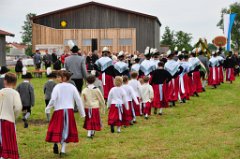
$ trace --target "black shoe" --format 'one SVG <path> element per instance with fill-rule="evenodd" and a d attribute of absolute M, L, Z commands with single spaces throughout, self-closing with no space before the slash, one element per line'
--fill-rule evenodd
<path fill-rule="evenodd" d="M 149 117 L 146 117 L 145 115 L 145 119 L 148 120 Z"/>
<path fill-rule="evenodd" d="M 92 138 L 95 134 L 95 131 L 92 131 L 94 132 L 91 134 Z"/>
<path fill-rule="evenodd" d="M 202 88 L 203 92 L 207 91 L 205 89 L 205 88 Z"/>
<path fill-rule="evenodd" d="M 154 108 L 154 114 L 157 114 L 157 108 Z"/>
<path fill-rule="evenodd" d="M 111 133 L 114 133 L 114 127 L 115 126 L 111 125 Z"/>
<path fill-rule="evenodd" d="M 160 113 L 159 113 L 160 116 L 164 114 Z"/>
<path fill-rule="evenodd" d="M 28 124 L 26 120 L 24 123 L 24 128 L 28 128 Z"/>
<path fill-rule="evenodd" d="M 130 125 L 134 125 L 134 122 L 132 121 L 130 121 Z"/>
<path fill-rule="evenodd" d="M 88 139 L 93 139 L 93 136 L 87 136 Z"/>
<path fill-rule="evenodd" d="M 193 93 L 197 96 L 195 97 L 199 97 L 199 96 L 197 92 Z"/>
<path fill-rule="evenodd" d="M 185 98 L 182 100 L 184 104 L 185 102 L 186 104 L 186 99 Z"/>
<path fill-rule="evenodd" d="M 53 153 L 55 154 L 59 154 L 58 145 L 55 143 L 53 147 Z"/>
<path fill-rule="evenodd" d="M 137 121 L 133 121 L 134 124 L 138 122 Z"/>
<path fill-rule="evenodd" d="M 175 102 L 172 102 L 172 106 L 175 106 Z"/>

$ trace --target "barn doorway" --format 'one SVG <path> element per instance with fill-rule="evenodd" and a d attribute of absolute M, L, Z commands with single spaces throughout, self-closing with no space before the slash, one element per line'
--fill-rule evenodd
<path fill-rule="evenodd" d="M 98 43 L 97 39 L 92 39 L 91 43 L 92 41 L 92 52 L 96 50 L 98 50 Z"/>

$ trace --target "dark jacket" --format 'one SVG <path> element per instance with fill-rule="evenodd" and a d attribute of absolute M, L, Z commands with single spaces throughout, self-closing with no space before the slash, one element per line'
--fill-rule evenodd
<path fill-rule="evenodd" d="M 34 90 L 33 86 L 28 82 L 21 82 L 23 83 L 19 84 L 16 90 L 19 92 L 21 98 L 22 104 L 25 107 L 30 107 L 34 106 L 35 101 Z"/>

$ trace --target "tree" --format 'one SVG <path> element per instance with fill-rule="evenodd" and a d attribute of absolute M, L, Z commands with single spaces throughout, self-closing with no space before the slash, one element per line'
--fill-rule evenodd
<path fill-rule="evenodd" d="M 26 44 L 29 47 L 26 50 L 25 54 L 27 55 L 31 55 L 32 53 L 32 49 L 31 51 L 32 45 L 32 30 L 31 17 L 33 17 L 37 15 L 34 13 L 30 13 L 26 15 L 26 20 L 24 21 L 24 25 L 22 27 L 23 32 L 21 32 L 22 34 L 22 43 Z"/>
<path fill-rule="evenodd" d="M 176 47 L 177 46 L 179 50 L 182 50 L 184 48 L 187 50 L 192 50 L 193 47 L 190 45 L 190 43 L 192 39 L 192 35 L 190 33 L 186 33 L 182 31 L 178 31 L 177 33 L 176 31 L 175 38 L 174 42 L 175 41 L 174 43 Z"/>
<path fill-rule="evenodd" d="M 167 26 L 166 28 L 165 26 L 165 31 L 162 37 L 163 41 L 162 39 L 161 44 L 169 45 L 170 49 L 173 50 L 174 50 L 175 46 L 177 46 L 179 50 L 182 50 L 184 48 L 187 50 L 192 50 L 192 45 L 191 47 L 190 43 L 192 39 L 192 35 L 188 33 L 182 32 L 184 31 L 179 31 L 175 33 L 176 32 L 172 30 Z"/>
<path fill-rule="evenodd" d="M 238 49 L 240 48 L 240 2 L 236 2 L 236 3 L 231 4 L 229 8 L 230 9 L 224 8 L 222 9 L 221 13 L 221 15 L 222 13 L 221 18 L 217 25 L 219 28 L 223 30 L 223 15 L 227 13 L 237 13 L 237 15 L 235 19 L 234 26 L 233 24 L 232 32 L 231 36 L 232 42 L 235 48 Z"/>
<path fill-rule="evenodd" d="M 161 44 L 168 45 L 169 45 L 172 50 L 172 47 L 174 47 L 174 31 L 171 31 L 169 27 L 167 25 L 165 28 L 165 31 L 162 37 L 163 41 L 162 39 Z"/>

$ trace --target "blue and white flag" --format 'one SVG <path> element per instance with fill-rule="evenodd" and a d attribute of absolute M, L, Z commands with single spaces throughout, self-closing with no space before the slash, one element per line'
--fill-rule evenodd
<path fill-rule="evenodd" d="M 236 16 L 236 13 L 232 13 L 230 14 L 225 14 L 224 17 L 224 34 L 227 39 L 227 46 L 226 50 L 229 51 L 231 50 L 231 35 L 232 27 L 234 23 L 234 20 Z"/>

